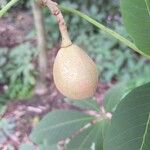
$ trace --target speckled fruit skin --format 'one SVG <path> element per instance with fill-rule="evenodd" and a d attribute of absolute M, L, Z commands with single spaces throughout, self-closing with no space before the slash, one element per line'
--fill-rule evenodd
<path fill-rule="evenodd" d="M 72 44 L 72 45 L 65 48 L 62 48 L 59 50 L 54 63 L 53 70 L 53 75 L 55 84 L 59 91 L 65 96 L 72 99 L 80 100 L 93 96 L 95 92 L 97 85 L 98 79 L 98 75 L 95 63 L 92 60 L 83 50 L 76 45 L 74 44 Z"/>

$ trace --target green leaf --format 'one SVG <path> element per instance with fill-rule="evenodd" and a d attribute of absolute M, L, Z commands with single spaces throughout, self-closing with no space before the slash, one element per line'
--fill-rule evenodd
<path fill-rule="evenodd" d="M 47 146 L 43 145 L 40 145 L 39 148 L 39 150 L 58 150 L 57 146 L 55 145 L 45 145 Z"/>
<path fill-rule="evenodd" d="M 39 146 L 39 150 L 58 150 L 56 143 L 55 145 L 50 144 L 45 140 L 42 142 L 44 143 Z"/>
<path fill-rule="evenodd" d="M 83 101 L 73 101 L 73 104 L 84 109 L 91 109 L 99 112 L 99 106 L 97 102 L 95 101 L 97 100 L 91 99 Z"/>
<path fill-rule="evenodd" d="M 15 150 L 15 148 L 11 145 L 7 145 L 8 149 L 9 150 Z"/>
<path fill-rule="evenodd" d="M 75 137 L 70 141 L 66 148 L 66 150 L 103 150 L 103 139 L 104 139 L 107 132 L 108 128 L 110 124 L 110 120 L 106 119 L 102 120 L 94 125 L 93 125 Z"/>
<path fill-rule="evenodd" d="M 44 117 L 38 125 L 32 132 L 31 135 L 31 139 L 36 143 L 41 144 L 45 139 L 50 144 L 55 144 L 59 141 L 69 136 L 74 132 L 82 127 L 91 121 L 92 121 L 93 117 L 86 115 L 80 112 L 69 110 L 56 110 L 58 111 L 51 112 Z"/>
<path fill-rule="evenodd" d="M 80 134 L 70 141 L 68 145 L 67 146 L 66 150 L 91 150 L 92 146 L 93 144 L 93 146 L 98 148 L 98 150 L 102 150 L 102 144 L 103 146 L 102 141 L 103 141 L 102 134 L 102 129 L 99 123 L 90 127 Z"/>
<path fill-rule="evenodd" d="M 21 144 L 21 147 L 20 145 L 19 150 L 35 150 L 35 147 L 33 145 L 24 143 L 25 144 Z"/>
<path fill-rule="evenodd" d="M 104 106 L 106 111 L 109 112 L 114 112 L 117 106 L 121 100 L 125 95 L 127 92 L 127 83 L 123 82 L 124 83 L 120 83 L 116 85 L 115 85 L 110 89 L 108 90 L 105 96 L 104 101 Z"/>
<path fill-rule="evenodd" d="M 107 133 L 106 137 L 104 141 L 104 150 L 149 150 L 150 146 L 150 95 L 150 83 L 149 83 L 135 89 L 128 94 L 120 103 L 117 108 L 112 119 L 112 122 L 110 127 Z"/>
<path fill-rule="evenodd" d="M 2 115 L 6 112 L 7 106 L 3 105 L 0 104 L 0 116 L 4 116 Z"/>
<path fill-rule="evenodd" d="M 150 0 L 121 0 L 121 9 L 123 16 L 125 26 L 127 30 L 135 42 L 135 43 L 140 50 L 144 53 L 148 55 L 150 55 Z"/>

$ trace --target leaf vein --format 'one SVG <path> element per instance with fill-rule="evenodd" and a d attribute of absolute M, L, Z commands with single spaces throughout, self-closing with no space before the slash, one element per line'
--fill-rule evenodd
<path fill-rule="evenodd" d="M 38 132 L 41 132 L 46 131 L 52 129 L 62 126 L 66 126 L 65 125 L 74 123 L 87 120 L 91 120 L 91 118 L 81 118 L 83 119 L 78 119 L 65 122 L 55 125 L 49 126 L 48 127 L 43 129 Z"/>
<path fill-rule="evenodd" d="M 150 123 L 150 114 L 149 112 L 148 120 L 146 124 L 146 126 L 143 138 L 142 143 L 140 149 L 141 150 L 142 150 L 145 142 L 146 136 L 148 131 L 148 127 Z"/>
<path fill-rule="evenodd" d="M 146 5 L 148 12 L 150 18 L 150 8 L 149 8 L 147 0 L 145 0 Z"/>

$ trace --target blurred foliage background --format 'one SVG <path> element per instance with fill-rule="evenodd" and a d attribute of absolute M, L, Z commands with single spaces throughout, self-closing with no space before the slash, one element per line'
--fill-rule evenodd
<path fill-rule="evenodd" d="M 83 48 L 95 61 L 97 65 L 98 69 L 100 73 L 100 82 L 106 83 L 110 82 L 123 81 L 127 81 L 137 79 L 137 82 L 142 82 L 149 79 L 150 69 L 150 61 L 136 53 L 116 40 L 101 31 L 77 16 L 69 13 L 64 13 L 71 36 L 71 39 Z M 32 94 L 32 90 L 35 85 L 36 81 L 37 69 L 32 61 L 37 58 L 38 54 L 34 44 L 28 43 L 22 43 L 17 46 L 13 47 L 0 47 L 0 85 L 5 85 L 6 90 L 5 95 L 9 98 L 24 98 L 29 96 Z M 129 39 L 129 36 L 123 26 L 121 15 L 119 9 L 119 0 L 98 0 L 84 1 L 78 0 L 74 1 L 70 0 L 59 0 L 58 2 L 65 6 L 75 8 L 87 14 L 98 21 L 114 30 Z M 47 35 L 48 48 L 51 49 L 57 45 L 60 41 L 60 36 L 56 21 L 54 17 L 49 15 L 49 12 L 47 8 L 43 9 L 45 26 Z M 22 1 L 15 9 L 28 11 L 30 15 L 32 13 L 31 8 L 30 1 Z M 27 35 L 26 39 L 30 38 L 34 38 L 36 36 L 34 28 Z M 2 7 L 7 1 L 4 0 L 0 2 Z"/>

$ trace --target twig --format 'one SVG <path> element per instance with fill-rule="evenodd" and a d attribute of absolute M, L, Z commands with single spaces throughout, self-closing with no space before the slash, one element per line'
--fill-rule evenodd
<path fill-rule="evenodd" d="M 53 0 L 41 0 L 43 3 L 45 5 L 49 8 L 53 15 L 56 16 L 59 27 L 61 34 L 62 38 L 62 42 L 61 47 L 67 47 L 71 45 L 72 43 L 69 36 L 69 32 L 68 34 L 66 23 L 62 14 L 59 8 L 57 3 L 52 1 Z"/>

